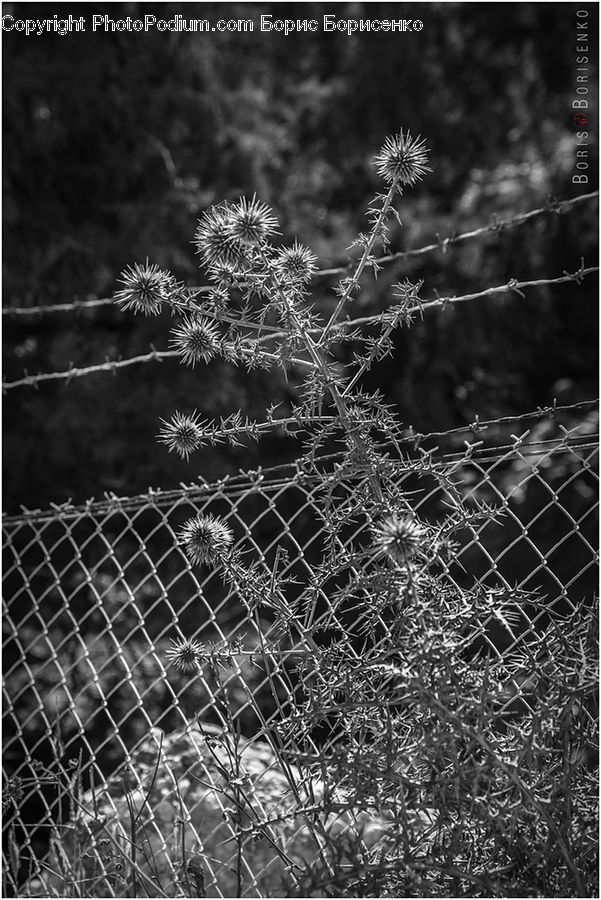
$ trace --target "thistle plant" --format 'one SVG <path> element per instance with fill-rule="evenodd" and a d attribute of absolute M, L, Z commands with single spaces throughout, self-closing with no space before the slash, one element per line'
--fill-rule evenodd
<path fill-rule="evenodd" d="M 187 521 L 179 535 L 179 540 L 185 547 L 187 555 L 192 563 L 198 565 L 205 563 L 210 564 L 220 561 L 229 550 L 233 541 L 233 535 L 230 529 L 218 519 L 210 515 L 199 515 Z"/>
<path fill-rule="evenodd" d="M 201 316 L 183 317 L 181 324 L 173 330 L 171 344 L 181 356 L 184 363 L 193 367 L 199 362 L 207 362 L 219 352 L 219 332 L 212 321 Z"/>
<path fill-rule="evenodd" d="M 124 286 L 114 296 L 115 301 L 124 310 L 132 309 L 136 312 L 149 316 L 158 314 L 161 310 L 163 302 L 167 301 L 173 294 L 175 284 L 170 274 L 163 271 L 156 265 L 150 265 L 148 261 L 143 265 L 137 263 L 125 270 L 122 274 L 120 280 Z"/>
<path fill-rule="evenodd" d="M 561 637 L 565 627 L 579 630 L 583 642 L 591 641 L 591 612 L 578 610 L 570 624 L 555 619 L 545 637 L 553 671 L 543 668 L 524 639 L 508 655 L 482 654 L 478 644 L 492 615 L 511 622 L 522 605 L 542 602 L 534 595 L 475 582 L 471 588 L 459 587 L 452 570 L 464 534 L 479 521 L 500 515 L 494 508 L 464 500 L 450 470 L 427 454 L 410 459 L 402 443 L 402 426 L 380 392 L 366 392 L 361 383 L 366 371 L 393 352 L 392 333 L 422 314 L 421 283 L 398 282 L 374 335 L 342 320 L 363 287 L 365 273 L 377 274 L 403 194 L 430 171 L 425 140 L 403 131 L 386 139 L 374 162 L 384 186 L 368 205 L 368 227 L 353 243 L 356 258 L 336 287 L 326 316 L 311 306 L 311 284 L 317 261 L 311 250 L 296 239 L 290 247 L 276 243 L 278 223 L 274 211 L 256 197 L 214 205 L 201 216 L 193 242 L 211 289 L 208 293 L 185 288 L 171 275 L 147 263 L 126 269 L 116 300 L 123 309 L 150 315 L 167 306 L 179 319 L 170 336 L 183 365 L 198 367 L 218 356 L 247 368 L 282 369 L 298 393 L 287 418 L 269 408 L 261 421 L 248 420 L 240 410 L 217 422 L 204 420 L 196 410 L 176 410 L 162 423 L 157 440 L 188 461 L 206 444 L 242 444 L 278 428 L 299 439 L 298 469 L 316 484 L 317 512 L 323 532 L 322 557 L 305 584 L 287 591 L 286 567 L 251 561 L 226 521 L 201 513 L 183 523 L 176 539 L 191 567 L 208 566 L 221 575 L 225 588 L 236 594 L 259 638 L 261 660 L 279 718 L 268 724 L 252 693 L 247 697 L 285 772 L 291 755 L 307 783 L 323 787 L 307 821 L 321 851 L 318 861 L 296 881 L 307 893 L 341 888 L 346 896 L 376 896 L 384 890 L 398 896 L 583 895 L 591 875 L 590 841 L 582 838 L 593 811 L 584 747 L 595 739 L 587 713 L 592 681 Z M 386 824 L 379 849 L 355 848 L 355 864 L 340 861 L 340 848 L 327 829 L 333 813 L 364 810 Z M 439 521 L 420 520 L 402 484 L 408 474 L 433 479 L 444 489 L 448 511 Z M 166 659 L 183 672 L 234 660 L 225 647 L 216 655 L 191 636 L 174 640 Z M 296 653 L 297 671 L 282 701 L 286 653 Z M 216 691 L 226 692 L 227 678 L 220 675 Z M 301 803 L 301 785 L 292 785 Z"/>

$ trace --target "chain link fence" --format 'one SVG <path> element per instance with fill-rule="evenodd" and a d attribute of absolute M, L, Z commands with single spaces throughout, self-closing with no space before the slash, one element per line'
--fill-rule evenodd
<path fill-rule="evenodd" d="M 141 497 L 107 497 L 99 502 L 28 512 L 4 519 L 4 704 L 3 717 L 5 777 L 20 776 L 28 785 L 37 760 L 49 765 L 59 749 L 62 760 L 79 760 L 83 791 L 97 818 L 97 791 L 133 760 L 135 772 L 151 775 L 158 755 L 176 783 L 180 778 L 179 812 L 172 824 L 173 832 L 184 821 L 189 846 L 204 854 L 205 870 L 199 896 L 227 896 L 232 894 L 232 848 L 218 792 L 214 816 L 198 796 L 181 788 L 182 766 L 196 747 L 199 725 L 217 735 L 220 724 L 211 672 L 180 672 L 167 664 L 170 639 L 195 638 L 218 654 L 229 647 L 231 667 L 223 674 L 247 738 L 256 737 L 251 765 L 271 781 L 254 798 L 274 817 L 272 796 L 282 793 L 282 776 L 262 737 L 281 713 L 266 689 L 266 672 L 252 663 L 263 632 L 271 626 L 268 611 L 252 617 L 212 570 L 191 567 L 175 535 L 185 520 L 200 511 L 216 514 L 233 529 L 238 547 L 272 571 L 277 563 L 302 591 L 320 560 L 327 535 L 319 510 L 318 481 L 300 467 L 291 464 L 168 492 L 152 491 Z M 492 591 L 534 592 L 545 599 L 547 613 L 526 604 L 510 621 L 492 612 L 480 638 L 499 658 L 526 641 L 533 645 L 549 613 L 565 614 L 595 593 L 597 582 L 598 437 L 594 413 L 567 429 L 554 417 L 536 417 L 525 437 L 507 436 L 508 429 L 484 431 L 460 445 L 457 436 L 438 438 L 436 448 L 425 452 L 423 440 L 408 444 L 407 459 L 428 456 L 429 467 L 409 466 L 401 485 L 421 520 L 434 521 L 444 518 L 448 494 L 436 475 L 437 466 L 449 473 L 464 499 L 494 504 L 503 515 L 470 526 L 445 575 L 461 586 L 485 585 Z M 11 821 L 31 858 L 39 859 L 48 848 L 48 829 L 64 814 L 60 795 L 39 781 L 26 788 Z M 269 846 L 245 855 L 247 895 L 256 896 L 266 889 L 266 872 L 283 861 Z M 154 850 L 173 861 L 175 850 L 165 845 L 165 828 L 155 815 L 148 820 Z M 283 695 L 294 698 L 293 670 L 281 673 Z M 343 543 L 356 542 L 369 523 L 358 522 L 354 534 L 344 534 Z M 326 622 L 332 614 L 325 597 L 316 615 Z M 219 772 L 207 765 L 205 776 L 214 787 L 219 784 Z M 119 817 L 118 791 L 112 791 L 108 806 Z M 303 853 L 319 852 L 305 841 Z"/>

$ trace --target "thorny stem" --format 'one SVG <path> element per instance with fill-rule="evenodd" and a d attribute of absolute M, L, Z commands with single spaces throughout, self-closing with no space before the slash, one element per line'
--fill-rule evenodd
<path fill-rule="evenodd" d="M 397 188 L 400 176 L 396 173 L 388 190 L 383 204 L 357 267 L 329 320 L 322 332 L 317 343 L 313 339 L 309 331 L 301 321 L 286 293 L 279 286 L 275 287 L 298 333 L 302 338 L 315 366 L 321 374 L 338 412 L 341 422 L 360 456 L 363 454 L 363 446 L 359 437 L 350 425 L 347 406 L 344 399 L 345 391 L 341 394 L 332 378 L 330 370 L 322 350 L 323 345 L 329 331 L 334 325 L 340 313 L 358 284 L 362 273 L 369 260 L 387 217 Z M 370 471 L 369 480 L 374 497 L 380 504 L 383 500 L 383 494 L 379 478 L 376 473 Z"/>
<path fill-rule="evenodd" d="M 217 442 L 221 440 L 245 433 L 252 437 L 262 433 L 270 433 L 274 427 L 288 428 L 294 426 L 299 427 L 314 422 L 313 418 L 298 416 L 290 416 L 292 417 L 272 418 L 267 421 L 245 423 L 228 427 L 219 428 L 203 437 L 203 441 L 210 443 L 212 437 Z M 339 420 L 337 416 L 328 416 L 324 415 L 319 417 L 319 421 L 323 424 L 336 424 Z M 371 424 L 367 419 L 359 418 L 353 423 L 358 426 Z"/>
<path fill-rule="evenodd" d="M 365 247 L 356 269 L 352 277 L 323 331 L 319 340 L 320 345 L 324 342 L 330 329 L 336 322 L 343 308 L 349 299 L 352 292 L 357 286 L 362 273 L 371 256 L 383 225 L 388 215 L 398 184 L 400 175 L 396 174 L 390 186 L 378 217 L 376 224 L 372 229 L 369 240 Z"/>
<path fill-rule="evenodd" d="M 182 815 L 181 834 L 181 846 L 182 868 L 182 872 L 187 891 L 188 897 L 192 897 L 192 891 L 189 879 L 187 858 L 185 829 L 183 822 L 183 817 Z"/>
<path fill-rule="evenodd" d="M 298 332 L 302 337 L 314 363 L 324 378 L 324 382 L 330 394 L 338 412 L 341 422 L 359 454 L 363 455 L 364 449 L 362 443 L 355 430 L 351 425 L 346 404 L 334 381 L 327 363 L 324 357 L 319 343 L 315 343 L 308 331 L 300 320 L 291 302 L 282 289 L 278 287 L 278 292 Z M 376 501 L 382 502 L 383 495 L 378 476 L 370 470 L 369 481 Z"/>
<path fill-rule="evenodd" d="M 235 804 L 236 809 L 235 820 L 235 836 L 237 845 L 236 862 L 237 896 L 242 897 L 242 875 L 243 847 L 242 816 L 246 814 L 253 819 L 258 827 L 262 827 L 252 802 L 246 794 L 241 784 L 241 778 L 243 771 L 241 767 L 240 732 L 234 720 L 226 684 L 216 667 L 215 676 L 218 684 L 224 696 L 224 706 L 230 734 L 234 735 L 234 742 L 233 761 L 228 742 L 225 746 L 230 762 L 233 766 L 234 777 L 233 783 L 226 768 L 222 766 L 213 748 L 209 744 L 209 749 L 217 765 L 219 770 L 223 772 L 226 782 L 233 789 L 231 794 L 224 791 L 224 795 Z M 272 836 L 268 827 L 263 827 L 262 833 L 285 864 L 289 867 L 294 878 L 293 868 L 298 866 L 283 850 Z M 314 829 L 314 824 L 309 817 L 305 817 L 308 826 L 318 846 L 319 842 Z M 296 788 L 296 784 L 290 775 L 296 798 L 301 809 L 301 800 Z M 274 747 L 275 752 L 283 771 L 286 771 L 284 763 Z M 320 846 L 323 863 L 327 866 L 327 860 Z"/>
<path fill-rule="evenodd" d="M 309 361 L 294 357 L 290 357 L 288 361 L 296 365 L 308 368 L 313 368 L 313 364 Z M 280 358 L 277 354 L 273 354 L 265 351 L 261 351 L 261 355 L 265 358 L 277 363 L 281 362 Z M 241 354 L 252 358 L 256 351 L 252 348 L 247 348 L 241 347 L 238 352 Z"/>
<path fill-rule="evenodd" d="M 240 898 L 242 894 L 243 879 L 242 874 L 243 850 L 242 809 L 240 781 L 242 772 L 241 767 L 240 736 L 239 725 L 232 712 L 231 703 L 227 685 L 222 678 L 217 665 L 214 665 L 213 671 L 219 690 L 223 697 L 222 703 L 224 718 L 224 725 L 227 724 L 228 739 L 232 735 L 233 745 L 233 752 L 229 740 L 224 745 L 227 753 L 230 769 L 223 766 L 213 748 L 209 746 L 210 751 L 219 769 L 224 775 L 226 783 L 232 792 L 232 798 L 236 807 L 233 818 L 233 831 L 236 844 L 236 864 L 235 868 L 236 882 L 236 897 Z M 229 774 L 233 769 L 233 778 Z"/>
<path fill-rule="evenodd" d="M 137 895 L 136 863 L 137 839 L 136 818 L 130 791 L 129 787 L 125 784 L 125 779 L 122 779 L 122 784 L 125 795 L 130 821 L 130 849 L 131 875 L 132 895 L 135 899 Z"/>
<path fill-rule="evenodd" d="M 372 364 L 376 357 L 378 345 L 376 345 L 367 359 L 363 361 L 361 365 L 356 372 L 343 391 L 343 396 L 347 396 L 361 378 L 368 366 Z M 380 341 L 385 341 L 397 325 L 396 319 L 392 318 L 388 323 L 386 328 L 382 332 L 380 336 Z"/>
<path fill-rule="evenodd" d="M 262 731 L 269 743 L 276 757 L 292 793 L 301 808 L 302 802 L 298 786 L 289 762 L 283 754 L 280 745 L 280 738 L 275 736 L 272 729 L 269 729 L 267 721 L 259 707 L 255 704 L 253 709 L 262 726 Z M 329 866 L 316 830 L 323 831 L 310 817 L 305 817 L 306 823 L 318 847 L 324 865 Z M 235 566 L 230 566 L 229 576 L 239 596 L 244 599 L 244 589 L 237 576 Z M 280 591 L 274 588 L 271 599 L 275 602 L 276 596 L 280 606 L 287 612 L 289 608 Z M 307 643 L 313 652 L 319 652 L 316 644 L 311 636 L 303 633 L 302 641 Z M 226 687 L 216 669 L 215 669 L 219 683 Z M 227 564 L 227 560 L 225 557 L 222 563 Z M 249 603 L 246 607 L 250 609 Z"/>
<path fill-rule="evenodd" d="M 297 332 L 302 338 L 315 366 L 321 374 L 338 412 L 341 421 L 360 456 L 363 452 L 363 446 L 354 429 L 350 425 L 347 406 L 334 381 L 321 347 L 325 330 L 317 344 L 313 340 L 309 332 L 299 317 L 293 304 L 282 287 L 277 283 L 274 288 L 280 300 L 283 304 Z M 369 480 L 374 496 L 380 503 L 384 499 L 378 476 L 370 471 Z M 392 189 L 396 187 L 398 179 L 395 178 L 387 196 L 386 201 L 379 216 L 377 225 L 374 229 L 374 236 L 381 226 L 383 212 L 387 210 L 392 200 Z M 357 271 L 356 278 L 358 278 L 373 244 L 370 240 Z M 266 267 L 270 264 L 263 251 L 263 257 Z M 349 295 L 345 291 L 345 298 Z"/>
<path fill-rule="evenodd" d="M 443 718 L 451 719 L 454 725 L 463 732 L 470 735 L 471 739 L 480 745 L 498 768 L 505 773 L 516 786 L 523 796 L 539 814 L 555 837 L 559 848 L 573 877 L 578 897 L 584 897 L 586 894 L 579 871 L 559 829 L 551 816 L 520 776 L 518 768 L 514 765 L 507 764 L 497 755 L 493 747 L 482 736 L 478 731 L 459 719 L 449 708 L 438 701 L 435 697 L 431 697 L 432 705 L 438 708 Z"/>
<path fill-rule="evenodd" d="M 285 821 L 285 817 L 268 817 L 264 821 L 260 819 L 251 801 L 241 788 L 239 799 L 233 794 L 229 794 L 226 789 L 218 787 L 211 783 L 202 779 L 191 772 L 191 777 L 205 788 L 215 793 L 223 794 L 227 801 L 235 804 L 242 813 L 251 814 L 257 828 L 261 830 L 262 835 L 268 842 L 287 867 L 294 868 L 301 868 L 282 849 L 277 843 L 270 831 L 270 826 L 281 821 Z M 220 761 L 213 748 L 207 745 L 218 769 L 227 781 L 227 770 L 222 767 Z"/>
<path fill-rule="evenodd" d="M 234 737 L 234 777 L 232 785 L 237 807 L 235 815 L 236 855 L 236 872 L 237 896 L 242 897 L 243 876 L 242 878 L 243 846 L 241 794 L 240 784 L 241 772 L 240 733 L 238 722 L 234 722 L 229 695 L 227 688 L 220 679 L 226 703 L 229 731 Z"/>
<path fill-rule="evenodd" d="M 144 882 L 148 884 L 152 893 L 148 896 L 154 896 L 167 897 L 168 895 L 157 885 L 153 879 L 149 878 L 136 862 L 134 865 L 137 876 Z M 122 846 L 113 834 L 111 830 L 105 822 L 100 822 L 99 827 L 113 845 L 121 859 L 124 855 Z M 82 813 L 86 814 L 90 811 L 77 797 L 71 794 L 71 799 Z"/>

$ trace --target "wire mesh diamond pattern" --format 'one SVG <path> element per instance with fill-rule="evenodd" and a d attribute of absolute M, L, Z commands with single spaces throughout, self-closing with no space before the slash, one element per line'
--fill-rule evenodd
<path fill-rule="evenodd" d="M 275 667 L 281 707 L 266 695 L 267 674 L 254 663 L 254 654 L 273 625 L 266 611 L 250 611 L 210 568 L 192 568 L 176 535 L 187 518 L 202 511 L 218 515 L 234 531 L 236 546 L 271 572 L 278 559 L 299 590 L 310 580 L 329 535 L 319 512 L 318 483 L 295 465 L 232 477 L 216 483 L 129 498 L 108 497 L 103 501 L 4 518 L 4 604 L 3 611 L 5 776 L 28 776 L 36 759 L 47 761 L 58 741 L 63 760 L 79 759 L 86 779 L 81 796 L 96 812 L 77 821 L 89 837 L 100 814 L 95 793 L 133 760 L 136 779 L 151 775 L 157 758 L 171 779 L 173 795 L 163 810 L 177 842 L 183 837 L 204 860 L 207 896 L 232 895 L 233 827 L 220 785 L 219 761 L 207 762 L 206 734 L 219 735 L 211 672 L 180 672 L 167 664 L 170 639 L 194 639 L 220 647 L 236 647 L 224 678 L 241 717 L 250 766 L 264 753 L 253 783 L 253 802 L 270 824 L 268 840 L 259 841 L 249 825 L 248 844 L 255 848 L 244 857 L 245 895 L 258 896 L 286 867 L 284 847 L 296 839 L 305 854 L 319 854 L 319 842 L 299 817 L 274 802 L 273 795 L 285 795 L 285 779 L 265 741 L 265 733 L 295 701 L 294 663 L 304 648 L 302 635 L 288 649 L 291 664 Z M 566 613 L 595 591 L 597 575 L 597 435 L 556 429 L 552 437 L 517 439 L 501 447 L 478 442 L 464 451 L 433 452 L 431 469 L 420 474 L 409 466 L 403 484 L 418 516 L 430 522 L 444 517 L 448 495 L 435 476 L 436 466 L 450 475 L 464 499 L 493 503 L 502 516 L 472 525 L 445 575 L 459 585 L 487 584 L 491 590 L 534 591 L 546 600 L 547 610 Z M 50 827 L 64 811 L 54 789 L 38 784 L 27 789 L 15 817 L 23 845 L 38 857 Z M 480 637 L 500 658 L 525 640 L 534 642 L 545 613 L 525 611 L 509 623 L 491 615 Z M 147 844 L 176 884 L 183 878 L 174 862 L 177 852 L 155 810 L 140 820 Z M 202 758 L 206 789 L 214 788 L 214 816 L 192 791 L 184 798 L 181 778 L 191 771 L 187 759 Z M 118 792 L 108 792 L 102 815 L 122 822 Z M 353 532 L 339 536 L 341 549 L 359 539 L 368 522 L 359 522 Z M 340 829 L 356 827 L 362 813 L 340 815 Z M 316 615 L 326 623 L 333 613 L 324 595 Z M 317 800 L 309 787 L 295 805 L 309 807 Z M 118 890 L 118 873 L 112 872 L 114 891 Z M 226 741 L 214 751 L 227 755 Z"/>

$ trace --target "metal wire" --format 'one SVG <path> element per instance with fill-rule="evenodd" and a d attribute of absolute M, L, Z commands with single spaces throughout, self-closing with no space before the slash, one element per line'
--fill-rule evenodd
<path fill-rule="evenodd" d="M 37 388 L 40 382 L 63 380 L 69 383 L 76 378 L 102 372 L 116 374 L 117 370 L 129 366 L 149 362 L 159 362 L 178 355 L 177 351 L 158 351 L 153 347 L 150 352 L 127 359 L 107 360 L 102 364 L 79 367 L 71 366 L 64 371 L 31 375 L 26 370 L 23 378 L 1 383 L 3 392 L 13 389 L 27 386 Z M 421 311 L 436 308 L 443 308 L 471 300 L 486 298 L 495 294 L 512 292 L 524 297 L 522 290 L 526 288 L 563 284 L 571 282 L 580 284 L 584 277 L 598 271 L 599 267 L 584 267 L 583 262 L 578 270 L 555 278 L 526 281 L 519 281 L 514 278 L 509 280 L 506 284 L 459 296 L 438 298 L 424 301 L 419 306 Z M 386 311 L 381 314 L 351 319 L 337 323 L 332 330 L 342 330 L 364 325 L 378 325 L 390 321 L 390 316 Z M 286 332 L 271 331 L 259 339 L 259 343 L 286 337 Z M 308 329 L 310 334 L 321 334 L 321 329 Z M 295 364 L 310 365 L 304 360 L 294 360 Z"/>
<path fill-rule="evenodd" d="M 238 646 L 229 671 L 223 677 L 248 715 L 248 727 L 260 735 L 278 720 L 279 710 L 265 705 L 266 675 L 251 664 L 260 641 L 259 624 L 213 571 L 192 569 L 175 535 L 184 520 L 200 511 L 218 514 L 236 534 L 236 546 L 270 570 L 280 549 L 288 555 L 283 571 L 308 584 L 320 559 L 327 531 L 320 513 L 318 478 L 294 466 L 260 471 L 131 498 L 108 497 L 76 507 L 69 504 L 4 519 L 4 704 L 5 766 L 10 776 L 26 774 L 59 734 L 65 759 L 82 754 L 84 769 L 99 781 L 111 781 L 126 760 L 139 770 L 163 742 L 163 762 L 175 786 L 180 775 L 181 737 L 188 752 L 195 746 L 196 721 L 210 722 L 214 713 L 214 685 L 207 673 L 182 675 L 166 664 L 169 638 L 187 638 Z M 534 429 L 502 446 L 482 440 L 460 452 L 433 454 L 433 469 L 419 474 L 409 465 L 400 479 L 420 519 L 436 521 L 444 517 L 448 495 L 432 472 L 443 467 L 465 499 L 495 504 L 504 516 L 469 526 L 447 576 L 466 587 L 478 584 L 515 592 L 532 591 L 545 599 L 546 611 L 568 611 L 595 590 L 597 576 L 598 438 L 589 425 L 568 430 L 541 410 L 534 414 Z M 212 848 L 207 871 L 209 895 L 228 896 L 233 862 L 232 827 L 206 817 L 206 808 L 187 807 L 184 795 L 180 814 L 199 848 Z M 492 611 L 481 637 L 498 659 L 524 641 L 536 642 L 542 611 L 526 606 L 519 611 L 519 624 L 498 621 Z M 36 820 L 17 812 L 16 820 L 32 853 L 58 812 L 58 801 L 38 786 L 29 789 L 23 802 L 38 810 Z M 275 864 L 271 855 L 245 855 L 246 875 L 258 893 Z M 146 827 L 157 853 L 168 854 L 164 823 L 151 818 Z M 259 740 L 265 756 L 264 776 L 283 791 L 284 773 Z M 341 547 L 360 541 L 367 523 L 359 523 Z M 283 696 L 293 696 L 292 682 L 280 671 Z M 266 790 L 259 799 L 265 815 L 274 814 Z M 207 770 L 206 777 L 220 796 L 218 774 Z M 325 596 L 320 614 L 325 622 L 332 613 Z M 109 799 L 115 817 L 120 809 L 114 790 Z M 296 820 L 290 822 L 290 835 L 304 833 Z M 304 651 L 301 638 L 291 654 Z"/>
<path fill-rule="evenodd" d="M 550 198 L 545 206 L 504 219 L 499 219 L 495 216 L 490 224 L 471 231 L 452 235 L 443 238 L 437 235 L 437 242 L 409 250 L 383 256 L 374 261 L 380 265 L 418 256 L 439 250 L 445 253 L 450 246 L 490 233 L 500 233 L 543 215 L 560 214 L 566 210 L 581 203 L 598 198 L 600 192 L 596 191 L 561 201 Z M 7 306 L 2 308 L 2 314 L 8 316 L 29 316 L 52 313 L 79 312 L 83 310 L 114 305 L 114 299 L 109 297 L 83 301 L 75 301 L 68 303 L 41 305 L 28 307 Z M 319 270 L 315 274 L 316 278 L 345 274 L 353 263 L 350 262 L 345 266 Z M 211 287 L 194 287 L 194 291 L 210 291 Z"/>

